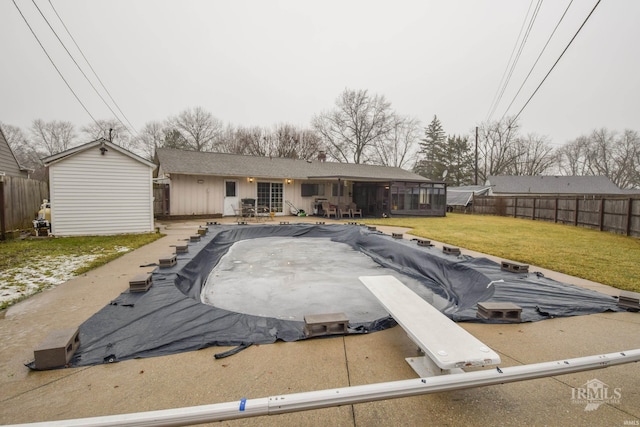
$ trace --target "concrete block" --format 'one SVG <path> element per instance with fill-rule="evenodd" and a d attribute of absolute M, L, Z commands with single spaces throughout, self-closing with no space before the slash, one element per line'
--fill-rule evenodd
<path fill-rule="evenodd" d="M 460 255 L 461 253 L 460 249 L 457 247 L 443 245 L 443 253 L 447 254 L 456 255 Z"/>
<path fill-rule="evenodd" d="M 501 270 L 510 272 L 519 273 L 528 273 L 529 265 L 510 261 L 506 261 L 504 260 L 502 261 L 501 262 Z"/>
<path fill-rule="evenodd" d="M 152 285 L 152 273 L 144 273 L 136 276 L 129 281 L 129 292 L 146 292 Z"/>
<path fill-rule="evenodd" d="M 208 230 L 207 228 L 199 228 L 197 231 L 199 235 L 203 236 L 207 234 Z"/>
<path fill-rule="evenodd" d="M 175 248 L 175 252 L 176 254 L 183 253 L 188 253 L 188 245 L 184 244 L 186 245 L 176 245 Z"/>
<path fill-rule="evenodd" d="M 417 240 L 417 244 L 418 246 L 429 247 L 433 246 L 430 241 L 431 240 L 419 239 L 415 239 Z"/>
<path fill-rule="evenodd" d="M 238 221 L 238 225 L 247 225 L 247 222 L 245 221 Z"/>
<path fill-rule="evenodd" d="M 392 233 L 392 238 L 397 239 L 403 239 L 403 234 L 401 233 Z"/>
<path fill-rule="evenodd" d="M 280 221 L 280 223 L 278 224 L 283 225 L 289 225 L 289 221 Z"/>
<path fill-rule="evenodd" d="M 316 221 L 316 225 L 325 225 L 325 222 L 323 221 Z"/>
<path fill-rule="evenodd" d="M 68 363 L 80 344 L 78 328 L 67 329 L 52 331 L 38 347 L 34 350 L 35 366 L 36 369 L 48 369 L 62 367 Z"/>
<path fill-rule="evenodd" d="M 521 322 L 521 316 L 522 308 L 516 304 L 505 302 L 479 302 L 477 305 L 477 317 L 484 319 L 497 320 L 502 320 L 517 323 Z"/>
<path fill-rule="evenodd" d="M 174 254 L 170 254 L 164 256 L 159 259 L 159 266 L 160 268 L 164 268 L 171 267 L 175 265 L 177 261 L 176 255 Z"/>
<path fill-rule="evenodd" d="M 622 308 L 624 308 L 630 311 L 640 311 L 640 293 L 631 292 L 629 291 L 620 291 L 617 305 Z"/>
<path fill-rule="evenodd" d="M 328 313 L 324 314 L 313 314 L 304 316 L 305 325 L 304 328 L 305 336 L 309 337 L 342 334 L 348 333 L 348 325 L 349 321 L 345 313 Z"/>
<path fill-rule="evenodd" d="M 190 242 L 199 242 L 201 240 L 201 236 L 198 234 L 199 235 L 194 235 L 190 236 Z"/>
<path fill-rule="evenodd" d="M 375 231 L 378 229 L 374 226 L 367 226 L 369 231 Z"/>

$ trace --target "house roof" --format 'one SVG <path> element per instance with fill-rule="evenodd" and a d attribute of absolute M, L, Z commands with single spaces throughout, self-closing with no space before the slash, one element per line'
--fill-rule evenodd
<path fill-rule="evenodd" d="M 129 157 L 154 169 L 157 166 L 152 162 L 148 161 L 141 157 L 117 145 L 112 143 L 105 139 L 101 138 L 94 141 L 78 146 L 69 149 L 51 156 L 42 159 L 46 167 L 52 164 L 84 151 L 100 146 L 103 146 L 110 150 L 116 151 Z"/>
<path fill-rule="evenodd" d="M 472 199 L 474 195 L 484 195 L 489 192 L 490 186 L 472 186 L 450 187 L 447 188 L 447 206 L 468 206 Z"/>
<path fill-rule="evenodd" d="M 24 168 L 20 165 L 3 132 L 0 127 L 0 174 L 7 174 L 10 176 L 26 176 L 26 172 L 28 172 L 28 169 Z"/>
<path fill-rule="evenodd" d="M 212 175 L 219 176 L 248 176 L 258 178 L 324 179 L 339 179 L 377 181 L 404 181 L 431 182 L 426 178 L 397 167 L 329 162 L 299 160 L 286 158 L 276 158 L 218 153 L 189 151 L 159 147 L 156 151 L 156 160 L 160 166 L 160 170 L 166 174 Z"/>
<path fill-rule="evenodd" d="M 625 194 L 622 190 L 617 187 L 610 179 L 604 176 L 489 176 L 487 180 L 486 184 L 490 186 L 492 194 Z"/>

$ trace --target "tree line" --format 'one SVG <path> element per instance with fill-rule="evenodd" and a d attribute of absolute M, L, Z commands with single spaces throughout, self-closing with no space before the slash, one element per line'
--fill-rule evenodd
<path fill-rule="evenodd" d="M 491 175 L 605 175 L 621 188 L 640 188 L 640 138 L 637 131 L 627 129 L 621 132 L 598 128 L 557 148 L 552 146 L 548 138 L 534 133 L 522 135 L 518 122 L 508 117 L 500 121 L 480 123 L 466 135 L 449 135 L 436 115 L 425 128 L 417 118 L 398 114 L 383 95 L 371 94 L 366 90 L 345 89 L 336 99 L 333 107 L 315 115 L 307 128 L 285 123 L 269 127 L 228 125 L 201 107 L 188 108 L 164 120 L 147 122 L 135 136 L 116 119 L 96 121 L 77 130 L 71 122 L 34 120 L 26 132 L 16 126 L 0 124 L 19 162 L 26 167 L 37 170 L 41 165 L 41 159 L 98 138 L 104 138 L 152 161 L 156 148 L 165 147 L 196 151 L 205 151 L 311 160 L 322 154 L 330 161 L 391 166 L 412 170 L 430 179 L 456 186 L 481 184 Z"/>

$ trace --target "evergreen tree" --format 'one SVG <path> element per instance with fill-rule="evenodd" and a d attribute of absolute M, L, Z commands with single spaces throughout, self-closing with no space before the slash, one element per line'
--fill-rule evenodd
<path fill-rule="evenodd" d="M 444 171 L 447 170 L 447 159 L 448 155 L 447 144 L 447 138 L 441 123 L 435 114 L 430 124 L 425 129 L 425 138 L 420 141 L 420 160 L 418 161 L 414 170 L 421 175 L 435 181 L 441 181 Z"/>

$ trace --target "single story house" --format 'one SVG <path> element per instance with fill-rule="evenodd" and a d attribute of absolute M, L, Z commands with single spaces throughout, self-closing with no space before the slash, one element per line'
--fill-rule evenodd
<path fill-rule="evenodd" d="M 442 182 L 433 182 L 421 176 L 397 167 L 341 163 L 324 161 L 321 155 L 316 161 L 179 150 L 167 148 L 161 148 L 156 151 L 155 160 L 158 166 L 156 182 L 165 189 L 162 213 L 172 216 L 197 215 L 236 215 L 243 199 L 253 199 L 258 210 L 281 216 L 302 210 L 309 214 L 324 214 L 323 204 L 339 207 L 354 203 L 364 216 L 403 215 L 430 216 L 446 216 L 446 185 Z"/>
<path fill-rule="evenodd" d="M 561 196 L 608 195 L 623 195 L 629 193 L 620 189 L 608 178 L 604 176 L 540 176 L 489 176 L 485 183 L 490 189 L 488 195 L 493 196 Z"/>
<path fill-rule="evenodd" d="M 123 148 L 104 139 L 99 139 L 42 159 L 49 171 L 51 207 L 51 233 L 58 236 L 85 235 L 110 235 L 128 233 L 154 232 L 153 191 L 152 181 L 155 164 L 146 160 Z"/>

